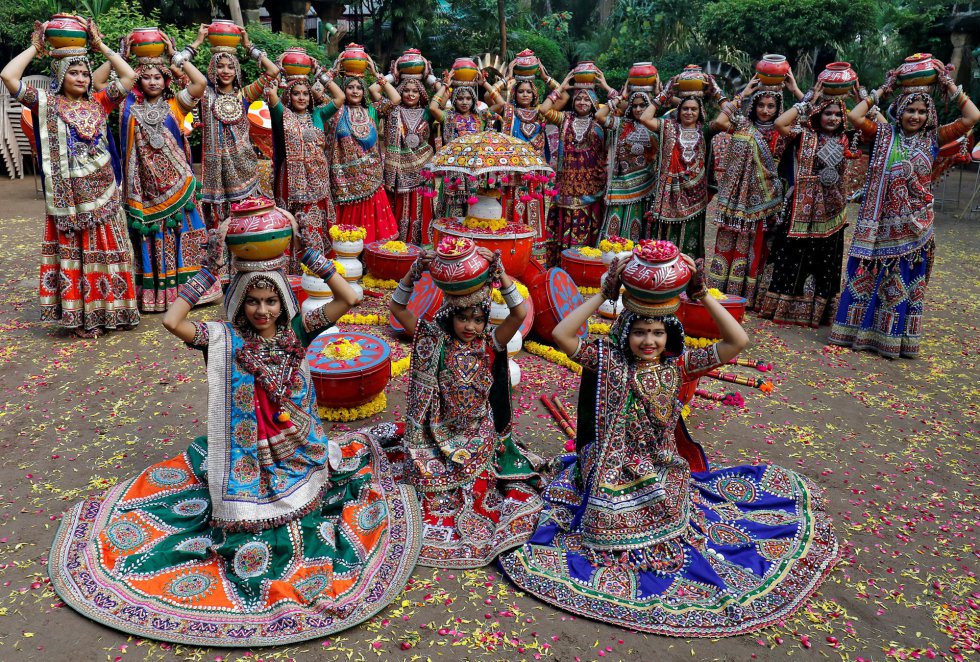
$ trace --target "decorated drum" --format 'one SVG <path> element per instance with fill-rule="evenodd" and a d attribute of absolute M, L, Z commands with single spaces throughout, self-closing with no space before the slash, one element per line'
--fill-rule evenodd
<path fill-rule="evenodd" d="M 300 307 L 307 300 L 308 296 L 302 285 L 302 277 L 297 275 L 289 275 L 288 278 L 291 289 Z"/>
<path fill-rule="evenodd" d="M 827 65 L 825 69 L 818 75 L 817 80 L 823 84 L 823 91 L 825 95 L 832 96 L 837 96 L 846 95 L 852 88 L 854 84 L 858 79 L 857 75 L 851 68 L 850 64 L 846 62 L 834 62 Z"/>
<path fill-rule="evenodd" d="M 417 257 L 423 252 L 419 247 L 412 244 L 405 244 L 407 251 L 403 253 L 388 252 L 382 248 L 387 241 L 375 241 L 365 246 L 363 254 L 364 263 L 369 273 L 373 276 L 380 279 L 400 280 L 408 273 Z"/>
<path fill-rule="evenodd" d="M 685 336 L 714 339 L 722 337 L 720 331 L 707 309 L 702 303 L 689 300 L 685 294 L 680 295 L 680 306 L 676 315 L 683 325 Z M 731 295 L 727 295 L 719 302 L 740 324 L 744 318 L 747 302 L 745 298 Z"/>
<path fill-rule="evenodd" d="M 782 85 L 786 78 L 790 70 L 790 66 L 785 56 L 777 54 L 765 54 L 763 58 L 756 63 L 756 71 L 762 84 L 769 86 Z"/>
<path fill-rule="evenodd" d="M 559 268 L 552 268 L 548 272 L 543 285 L 529 290 L 535 302 L 534 330 L 542 339 L 549 343 L 553 343 L 553 332 L 555 327 L 576 308 L 585 302 L 577 287 L 567 272 Z M 581 326 L 577 332 L 578 337 L 583 338 L 587 335 L 588 327 L 587 323 Z"/>
<path fill-rule="evenodd" d="M 396 70 L 399 76 L 405 76 L 420 77 L 424 74 L 426 67 L 426 60 L 418 49 L 412 48 L 405 51 L 396 61 Z"/>
<path fill-rule="evenodd" d="M 266 158 L 273 159 L 273 145 L 271 115 L 267 104 L 262 100 L 256 100 L 249 105 L 247 116 L 249 123 L 249 135 L 252 141 Z"/>
<path fill-rule="evenodd" d="M 516 55 L 516 57 L 513 62 L 513 75 L 519 80 L 530 80 L 537 76 L 540 69 L 540 60 L 531 49 L 525 49 Z"/>
<path fill-rule="evenodd" d="M 529 291 L 542 285 L 546 279 L 548 270 L 537 260 L 532 258 L 523 272 L 518 275 L 519 280 L 527 286 Z"/>
<path fill-rule="evenodd" d="M 353 76 L 363 76 L 368 64 L 368 57 L 363 46 L 351 42 L 340 55 L 340 65 L 346 75 Z"/>
<path fill-rule="evenodd" d="M 412 295 L 406 309 L 413 313 L 417 319 L 422 320 L 432 321 L 442 304 L 443 296 L 443 291 L 436 286 L 429 272 L 424 272 L 420 279 L 415 284 Z M 389 325 L 392 331 L 398 334 L 405 334 L 405 329 L 392 314 L 389 318 Z"/>
<path fill-rule="evenodd" d="M 522 224 L 515 224 L 511 226 L 515 231 L 494 233 L 470 229 L 459 224 L 455 218 L 449 217 L 435 220 L 431 223 L 433 244 L 437 245 L 444 236 L 464 237 L 471 239 L 478 245 L 491 251 L 500 250 L 502 263 L 507 274 L 519 278 L 530 263 L 536 233 L 530 227 Z"/>
<path fill-rule="evenodd" d="M 233 204 L 225 238 L 229 249 L 234 255 L 243 260 L 258 261 L 268 260 L 280 257 L 289 246 L 292 236 L 291 221 L 284 211 L 276 207 L 272 199 L 262 196 L 254 196 Z"/>
<path fill-rule="evenodd" d="M 477 80 L 479 74 L 479 68 L 476 62 L 470 58 L 463 57 L 457 58 L 452 66 L 452 80 L 458 84 L 471 85 Z"/>
<path fill-rule="evenodd" d="M 44 30 L 44 38 L 50 49 L 87 48 L 88 36 L 85 20 L 75 15 L 64 13 L 59 13 L 52 16 L 50 20 L 45 23 Z"/>
<path fill-rule="evenodd" d="M 695 396 L 700 377 L 695 377 L 694 379 L 682 381 L 681 387 L 679 391 L 678 398 L 682 404 L 686 405 L 690 403 Z"/>
<path fill-rule="evenodd" d="M 906 58 L 897 71 L 897 79 L 900 86 L 905 87 L 920 87 L 933 85 L 937 81 L 939 73 L 932 55 L 928 53 L 916 53 Z"/>
<path fill-rule="evenodd" d="M 289 76 L 306 76 L 312 71 L 313 65 L 313 60 L 302 47 L 290 47 L 281 55 L 281 63 L 284 73 Z"/>
<path fill-rule="evenodd" d="M 161 31 L 156 27 L 135 28 L 130 34 L 130 54 L 135 57 L 159 58 L 163 55 L 166 46 L 165 37 Z"/>
<path fill-rule="evenodd" d="M 361 332 L 342 332 L 320 335 L 308 346 L 307 357 L 319 407 L 350 408 L 365 404 L 383 392 L 391 376 L 391 351 L 387 343 L 379 337 Z M 346 341 L 360 346 L 361 352 L 359 356 L 348 359 L 332 358 L 322 353 L 328 346 L 342 341 Z"/>
<path fill-rule="evenodd" d="M 652 62 L 639 62 L 633 64 L 628 73 L 628 81 L 629 85 L 635 88 L 653 88 L 658 80 L 658 71 Z"/>
<path fill-rule="evenodd" d="M 536 309 L 533 298 L 529 297 L 525 302 L 526 308 L 526 315 L 524 320 L 519 328 L 519 332 L 522 338 L 526 339 L 533 329 L 533 325 L 535 317 Z"/>
<path fill-rule="evenodd" d="M 208 27 L 207 40 L 212 49 L 216 47 L 223 48 L 235 48 L 241 43 L 242 37 L 242 28 L 232 21 L 220 19 L 212 22 Z"/>
<path fill-rule="evenodd" d="M 608 270 L 600 257 L 592 258 L 581 254 L 579 248 L 569 248 L 562 251 L 561 258 L 561 266 L 572 278 L 578 287 L 599 287 L 602 275 Z"/>

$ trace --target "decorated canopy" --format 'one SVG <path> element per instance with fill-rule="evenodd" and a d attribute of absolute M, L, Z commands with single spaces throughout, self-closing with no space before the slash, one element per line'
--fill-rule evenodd
<path fill-rule="evenodd" d="M 512 173 L 551 172 L 551 168 L 530 144 L 514 137 L 493 131 L 485 131 L 466 135 L 450 142 L 438 151 L 426 168 L 433 173 L 443 173 L 454 172 L 477 176 L 495 173 Z"/>

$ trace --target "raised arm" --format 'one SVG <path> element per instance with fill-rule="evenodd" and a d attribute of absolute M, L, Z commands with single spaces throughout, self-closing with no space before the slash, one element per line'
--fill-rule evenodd
<path fill-rule="evenodd" d="M 331 301 L 303 315 L 303 321 L 304 327 L 308 333 L 313 334 L 318 333 L 338 320 L 352 308 L 361 302 L 361 298 L 353 289 L 343 276 L 338 273 L 332 261 L 320 252 L 313 249 L 307 249 L 300 260 L 313 274 L 322 278 L 329 286 L 333 297 Z M 294 229 L 294 236 L 298 236 L 298 231 Z"/>
<path fill-rule="evenodd" d="M 495 331 L 495 338 L 498 346 L 505 347 L 519 330 L 527 316 L 527 306 L 513 281 L 505 272 L 501 263 L 499 253 L 492 253 L 488 249 L 481 247 L 476 250 L 486 259 L 490 261 L 492 278 L 495 271 L 499 277 L 500 285 L 500 292 L 509 311 L 508 315 L 497 327 Z"/>
<path fill-rule="evenodd" d="M 447 79 L 450 73 L 446 72 L 444 75 L 443 81 L 437 84 L 436 90 L 431 99 L 429 105 L 429 110 L 436 122 L 442 122 L 445 114 L 442 108 L 442 104 L 445 99 L 443 95 L 448 89 L 448 84 Z"/>
<path fill-rule="evenodd" d="M 573 75 L 570 71 L 559 87 L 548 95 L 543 103 L 540 105 L 539 110 L 542 115 L 546 115 L 550 110 L 561 111 L 570 99 L 567 89 L 571 86 L 571 82 Z"/>
<path fill-rule="evenodd" d="M 604 301 L 608 299 L 614 300 L 619 297 L 620 283 L 620 275 L 630 261 L 614 258 L 604 279 L 601 292 L 591 297 L 575 309 L 556 326 L 553 331 L 553 339 L 560 350 L 570 357 L 574 356 L 578 351 L 580 344 L 578 333 L 579 328 L 588 321 L 591 316 L 596 313 Z"/>
<path fill-rule="evenodd" d="M 702 274 L 698 270 L 694 260 L 686 255 L 680 256 L 687 262 L 692 271 L 692 278 L 688 285 L 687 294 L 690 299 L 701 303 L 707 310 L 719 329 L 722 339 L 716 346 L 719 361 L 723 364 L 734 358 L 744 350 L 749 344 L 749 337 L 739 322 L 715 299 L 707 294 Z"/>
<path fill-rule="evenodd" d="M 117 75 L 118 82 L 124 93 L 128 93 L 133 87 L 135 83 L 135 72 L 125 59 L 118 53 L 112 50 L 109 46 L 104 43 L 102 35 L 97 25 L 93 20 L 89 20 L 87 26 L 90 46 L 95 51 L 101 52 L 111 64 L 112 68 Z"/>
<path fill-rule="evenodd" d="M 672 101 L 675 82 L 676 77 L 669 79 L 667 84 L 656 97 L 652 100 L 650 104 L 640 117 L 639 122 L 652 131 L 657 132 L 661 129 L 661 120 L 656 117 L 661 108 L 666 106 Z"/>
<path fill-rule="evenodd" d="M 408 273 L 403 277 L 389 301 L 389 310 L 395 318 L 403 327 L 407 335 L 414 336 L 418 324 L 418 320 L 414 313 L 407 309 L 407 305 L 413 293 L 415 283 L 428 268 L 430 263 L 435 256 L 433 251 L 425 251 L 416 259 Z"/>
<path fill-rule="evenodd" d="M 937 69 L 941 72 L 940 83 L 945 89 L 947 94 L 947 98 L 960 109 L 961 116 L 958 122 L 962 124 L 964 129 L 963 134 L 968 134 L 973 127 L 980 121 L 980 111 L 976 105 L 963 90 L 961 86 L 957 86 L 950 75 L 947 72 L 944 64 L 938 60 L 934 60 Z"/>
<path fill-rule="evenodd" d="M 191 61 L 206 38 L 208 26 L 202 23 L 193 42 L 177 54 L 177 64 L 188 79 L 189 83 L 186 88 L 188 94 L 196 101 L 204 95 L 208 82 L 206 76 L 195 67 Z M 172 39 L 168 39 L 168 44 L 171 49 L 170 54 L 173 61 L 175 47 Z"/>
<path fill-rule="evenodd" d="M 22 75 L 31 62 L 40 53 L 34 44 L 12 59 L 0 72 L 0 78 L 11 95 L 17 95 L 20 90 Z M 36 25 L 35 32 L 39 30 L 40 23 Z"/>
<path fill-rule="evenodd" d="M 388 79 L 380 74 L 374 61 L 369 55 L 368 60 L 369 68 L 376 80 L 369 88 L 369 92 L 372 100 L 376 102 L 382 100 L 382 94 L 390 100 L 392 105 L 398 105 L 401 101 L 401 97 L 397 90 Z"/>

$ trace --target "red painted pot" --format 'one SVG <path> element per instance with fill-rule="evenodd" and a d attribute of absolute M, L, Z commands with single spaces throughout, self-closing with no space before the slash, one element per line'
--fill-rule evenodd
<path fill-rule="evenodd" d="M 540 60 L 531 49 L 525 49 L 519 53 L 514 60 L 513 75 L 520 80 L 529 80 L 537 76 L 540 69 Z"/>
<path fill-rule="evenodd" d="M 426 68 L 426 60 L 418 49 L 412 48 L 405 51 L 396 61 L 396 70 L 400 76 L 422 76 Z"/>
<path fill-rule="evenodd" d="M 379 337 L 359 332 L 341 332 L 333 334 L 321 334 L 310 345 L 307 352 L 307 358 L 319 406 L 333 408 L 351 408 L 365 404 L 384 391 L 391 376 L 391 352 L 387 343 Z M 345 360 L 331 359 L 321 353 L 326 347 L 343 339 L 361 346 L 361 355 L 356 358 Z"/>
<path fill-rule="evenodd" d="M 858 78 L 857 74 L 851 68 L 849 63 L 845 62 L 835 62 L 827 65 L 825 69 L 818 76 L 818 81 L 822 82 L 824 94 L 831 96 L 839 96 L 846 95 L 851 89 Z"/>
<path fill-rule="evenodd" d="M 291 221 L 282 210 L 276 207 L 272 199 L 262 196 L 254 196 L 232 205 L 226 237 L 226 242 L 231 252 L 240 259 L 254 261 L 270 260 L 279 257 L 289 246 L 292 236 Z"/>
<path fill-rule="evenodd" d="M 683 325 L 685 335 L 690 337 L 715 339 L 721 337 L 721 333 L 706 307 L 701 303 L 688 300 L 685 293 L 680 296 L 680 306 L 676 314 Z M 746 298 L 728 295 L 720 303 L 740 324 L 744 318 L 747 304 Z"/>
<path fill-rule="evenodd" d="M 489 262 L 476 251 L 477 245 L 472 239 L 450 236 L 439 240 L 436 249 L 436 257 L 432 260 L 429 270 L 435 284 L 447 294 L 458 296 L 470 294 L 485 286 L 489 273 Z"/>
<path fill-rule="evenodd" d="M 493 251 L 501 250 L 501 261 L 507 274 L 516 277 L 524 273 L 531 259 L 535 235 L 534 231 L 528 226 L 516 226 L 520 231 L 507 234 L 492 234 L 470 229 L 460 225 L 452 218 L 444 218 L 432 221 L 431 228 L 433 245 L 437 245 L 445 236 L 463 237 L 473 240 L 477 245 Z"/>
<path fill-rule="evenodd" d="M 899 85 L 903 87 L 916 87 L 933 85 L 938 79 L 939 72 L 931 53 L 916 53 L 906 58 L 898 68 L 897 77 Z"/>
<path fill-rule="evenodd" d="M 654 88 L 658 79 L 658 69 L 650 62 L 639 62 L 633 64 L 628 73 L 628 85 L 635 87 L 647 87 Z"/>
<path fill-rule="evenodd" d="M 346 75 L 353 76 L 363 76 L 368 64 L 368 57 L 363 46 L 353 43 L 348 45 L 346 49 L 340 55 L 340 65 Z"/>
<path fill-rule="evenodd" d="M 578 248 L 569 248 L 562 251 L 561 258 L 561 266 L 571 277 L 578 287 L 599 287 L 602 275 L 608 270 L 600 258 L 592 258 L 584 256 L 580 253 Z"/>
<path fill-rule="evenodd" d="M 592 86 L 596 80 L 599 70 L 593 61 L 583 61 L 578 63 L 572 72 L 575 84 L 579 86 Z"/>
<path fill-rule="evenodd" d="M 232 21 L 219 19 L 212 22 L 208 27 L 207 41 L 212 48 L 218 47 L 225 48 L 235 48 L 241 43 L 242 37 L 242 28 Z"/>
<path fill-rule="evenodd" d="M 457 58 L 452 66 L 452 77 L 453 81 L 463 84 L 471 84 L 475 82 L 479 75 L 479 68 L 476 62 L 469 58 Z"/>
<path fill-rule="evenodd" d="M 307 76 L 313 70 L 313 60 L 302 47 L 291 47 L 284 52 L 280 60 L 284 73 L 289 76 Z"/>
<path fill-rule="evenodd" d="M 401 280 L 408 272 L 416 259 L 422 252 L 420 248 L 411 244 L 406 244 L 407 253 L 394 253 L 383 250 L 382 247 L 387 241 L 376 241 L 366 245 L 362 254 L 367 271 L 373 276 L 380 279 Z"/>
<path fill-rule="evenodd" d="M 689 64 L 684 69 L 677 77 L 675 83 L 678 90 L 685 93 L 702 92 L 706 89 L 708 82 L 707 78 L 701 67 L 697 65 Z"/>
<path fill-rule="evenodd" d="M 534 318 L 533 329 L 544 341 L 550 344 L 554 343 L 553 332 L 555 327 L 576 308 L 584 303 L 583 297 L 567 272 L 558 268 L 553 268 L 548 271 L 545 280 L 532 289 L 529 285 L 528 290 L 534 301 L 536 312 Z M 583 338 L 588 334 L 588 327 L 587 323 L 581 326 L 578 331 L 578 337 Z"/>
<path fill-rule="evenodd" d="M 130 34 L 130 54 L 135 57 L 158 58 L 162 56 L 165 50 L 166 43 L 164 34 L 156 27 L 135 28 Z"/>
<path fill-rule="evenodd" d="M 786 78 L 790 70 L 790 66 L 784 55 L 768 54 L 756 63 L 756 70 L 762 83 L 769 86 L 782 85 Z"/>
<path fill-rule="evenodd" d="M 44 38 L 50 49 L 79 48 L 87 48 L 88 36 L 85 20 L 75 15 L 64 13 L 59 13 L 52 16 L 44 25 Z"/>
<path fill-rule="evenodd" d="M 634 249 L 633 257 L 621 276 L 622 283 L 629 295 L 640 302 L 647 304 L 663 303 L 677 297 L 685 288 L 691 277 L 691 271 L 686 262 L 680 258 L 680 252 L 675 245 L 668 241 L 642 240 Z"/>

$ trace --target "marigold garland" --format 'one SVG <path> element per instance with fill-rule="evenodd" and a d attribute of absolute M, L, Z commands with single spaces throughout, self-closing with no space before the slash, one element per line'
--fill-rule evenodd
<path fill-rule="evenodd" d="M 346 276 L 346 269 L 342 263 L 337 260 L 332 260 L 334 266 L 338 274 L 342 276 Z M 319 277 L 319 276 L 311 271 L 305 264 L 300 264 L 301 268 L 304 275 Z"/>
<path fill-rule="evenodd" d="M 319 354 L 330 359 L 345 361 L 356 358 L 360 356 L 362 352 L 362 347 L 357 343 L 353 343 L 345 338 L 341 338 L 335 341 L 329 342 Z"/>
<path fill-rule="evenodd" d="M 600 241 L 599 246 L 600 251 L 605 252 L 618 252 L 632 251 L 634 247 L 634 241 L 620 237 L 611 236 L 610 238 Z"/>
<path fill-rule="evenodd" d="M 579 293 L 585 296 L 591 296 L 599 293 L 601 288 L 593 287 L 583 286 L 578 288 Z"/>
<path fill-rule="evenodd" d="M 530 296 L 528 289 L 523 284 L 516 280 L 512 280 L 516 286 L 518 291 L 524 299 L 528 299 Z M 491 297 L 494 303 L 505 304 L 503 297 L 498 289 L 494 288 L 491 291 Z"/>
<path fill-rule="evenodd" d="M 387 401 L 384 391 L 366 404 L 357 407 L 349 408 L 337 408 L 319 407 L 318 410 L 321 420 L 325 421 L 340 422 L 347 422 L 370 417 L 379 413 L 385 410 L 387 406 Z"/>
<path fill-rule="evenodd" d="M 405 242 L 394 240 L 390 240 L 381 245 L 380 249 L 386 252 L 400 254 L 404 254 L 408 252 L 408 247 Z"/>
<path fill-rule="evenodd" d="M 578 252 L 581 256 L 589 258 L 600 258 L 602 254 L 602 251 L 596 248 L 585 246 L 578 248 Z"/>
<path fill-rule="evenodd" d="M 363 241 L 366 237 L 366 228 L 352 225 L 334 225 L 329 230 L 329 236 L 334 241 L 354 242 Z"/>
<path fill-rule="evenodd" d="M 705 348 L 720 341 L 720 339 L 696 338 L 689 336 L 685 336 L 685 343 L 688 348 L 696 349 Z"/>
<path fill-rule="evenodd" d="M 380 326 L 386 323 L 386 318 L 379 314 L 363 314 L 349 313 L 342 316 L 338 321 L 339 324 L 347 324 L 373 326 Z"/>
<path fill-rule="evenodd" d="M 502 218 L 494 219 L 485 219 L 469 216 L 463 220 L 463 226 L 468 229 L 475 230 L 488 230 L 492 232 L 497 232 L 504 229 L 507 225 L 506 220 Z"/>
<path fill-rule="evenodd" d="M 611 325 L 607 323 L 597 322 L 589 322 L 588 332 L 591 334 L 602 335 L 608 335 L 611 329 Z"/>
<path fill-rule="evenodd" d="M 397 288 L 398 283 L 396 280 L 388 279 L 381 279 L 371 275 L 372 274 L 367 274 L 362 277 L 361 282 L 364 287 L 370 289 L 378 289 L 393 290 Z"/>
<path fill-rule="evenodd" d="M 410 367 L 411 356 L 407 356 L 391 362 L 391 377 L 394 378 L 399 376 L 408 370 Z"/>
<path fill-rule="evenodd" d="M 549 346 L 532 341 L 526 341 L 523 346 L 525 350 L 542 358 L 548 361 L 565 367 L 579 375 L 582 373 L 582 366 L 578 363 L 568 358 L 564 353 Z"/>
<path fill-rule="evenodd" d="M 720 301 L 727 299 L 727 296 L 728 295 L 716 288 L 711 288 L 707 290 L 707 294 L 713 298 Z"/>

